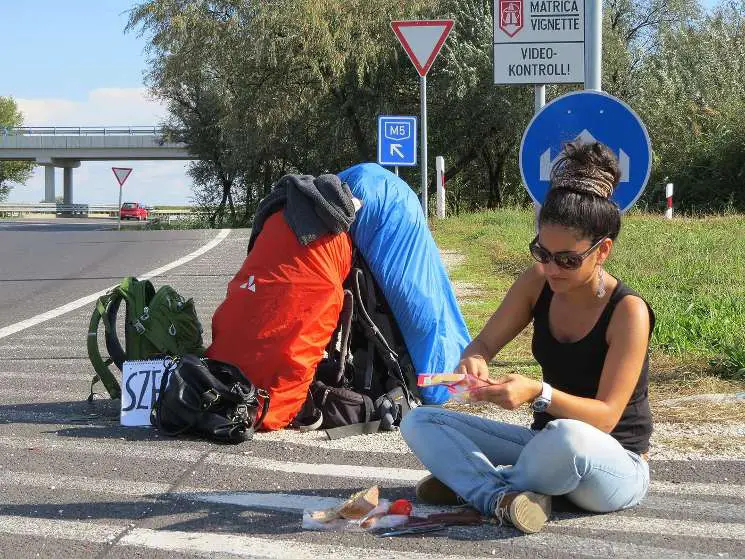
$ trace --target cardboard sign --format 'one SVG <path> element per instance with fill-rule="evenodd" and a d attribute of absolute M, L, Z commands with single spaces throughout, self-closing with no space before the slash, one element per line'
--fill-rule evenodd
<path fill-rule="evenodd" d="M 163 358 L 143 361 L 125 361 L 123 365 L 121 409 L 120 423 L 124 426 L 150 426 L 150 412 L 153 404 L 156 400 L 160 391 L 162 375 L 165 369 Z"/>

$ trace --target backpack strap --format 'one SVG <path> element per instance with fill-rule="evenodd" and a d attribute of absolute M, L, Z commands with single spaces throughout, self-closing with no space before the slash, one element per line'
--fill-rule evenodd
<path fill-rule="evenodd" d="M 399 362 L 398 354 L 393 350 L 373 320 L 368 313 L 365 303 L 362 298 L 360 282 L 360 277 L 364 282 L 364 272 L 358 268 L 353 271 L 353 284 L 355 300 L 357 307 L 359 322 L 372 346 L 376 347 L 390 375 L 401 385 L 408 399 L 412 399 L 411 394 Z M 373 359 L 373 353 L 371 352 L 367 355 L 368 361 L 367 365 L 370 366 Z"/>
<path fill-rule="evenodd" d="M 359 281 L 361 276 L 364 280 L 366 291 L 366 299 L 363 311 L 370 309 L 373 313 L 377 307 L 377 302 L 374 285 L 369 276 L 365 274 L 364 270 L 360 268 L 355 271 L 355 282 Z M 368 357 L 365 369 L 363 381 L 363 388 L 366 390 L 371 390 L 374 371 L 374 343 L 372 338 L 368 338 Z M 359 289 L 360 293 L 363 291 Z"/>
<path fill-rule="evenodd" d="M 123 370 L 123 364 L 126 359 L 126 354 L 117 335 L 115 326 L 117 322 L 117 316 L 121 303 L 124 298 L 120 290 L 115 288 L 116 295 L 107 306 L 106 311 L 102 316 L 105 327 L 104 336 L 106 348 L 112 362 L 121 370 Z"/>
<path fill-rule="evenodd" d="M 342 386 L 346 369 L 346 364 L 350 348 L 351 330 L 352 320 L 354 309 L 354 298 L 353 293 L 349 290 L 345 288 L 344 293 L 343 304 L 339 322 L 339 341 L 340 345 L 339 358 L 339 368 L 337 371 L 337 386 Z"/>
<path fill-rule="evenodd" d="M 127 301 L 127 311 L 135 312 L 133 306 L 134 302 L 131 292 L 131 286 L 139 280 L 133 277 L 125 277 L 120 284 L 98 299 L 89 324 L 87 339 L 87 348 L 89 357 L 96 373 L 91 382 L 91 391 L 88 398 L 89 403 L 94 399 L 94 386 L 100 379 L 112 399 L 121 398 L 121 389 L 119 383 L 109 367 L 114 363 L 121 371 L 126 358 L 126 354 L 116 333 L 116 324 L 117 316 L 122 300 Z M 104 360 L 101 355 L 98 343 L 98 330 L 101 322 L 103 322 L 105 343 L 109 358 Z"/>
<path fill-rule="evenodd" d="M 96 373 L 91 382 L 91 391 L 87 401 L 92 402 L 94 394 L 93 388 L 96 382 L 101 381 L 112 399 L 121 398 L 121 389 L 117 380 L 109 368 L 113 362 L 111 358 L 104 360 L 101 355 L 98 344 L 98 334 L 99 324 L 103 321 L 107 338 L 114 331 L 107 312 L 108 307 L 115 301 L 117 306 L 121 301 L 121 293 L 115 288 L 98 299 L 90 321 L 87 337 L 87 348 L 89 357 Z"/>

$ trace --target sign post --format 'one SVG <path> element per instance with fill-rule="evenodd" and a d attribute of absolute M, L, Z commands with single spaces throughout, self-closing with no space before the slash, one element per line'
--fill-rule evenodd
<path fill-rule="evenodd" d="M 422 204 L 425 222 L 428 216 L 427 141 L 426 76 L 430 68 L 440 51 L 453 25 L 453 20 L 417 20 L 413 21 L 391 21 L 391 27 L 420 75 L 421 134 L 421 172 Z"/>
<path fill-rule="evenodd" d="M 585 0 L 586 6 L 585 23 L 587 32 L 586 38 L 585 65 L 586 63 L 585 89 L 589 90 L 602 91 L 602 0 Z"/>
<path fill-rule="evenodd" d="M 117 229 L 120 230 L 121 228 L 121 217 L 122 195 L 123 185 L 131 173 L 133 169 L 131 168 L 124 168 L 112 167 L 113 172 L 119 185 L 119 200 L 117 212 L 118 225 Z"/>
<path fill-rule="evenodd" d="M 651 168 L 651 144 L 647 130 L 638 115 L 623 102 L 603 92 L 591 91 L 580 91 L 567 94 L 554 100 L 545 106 L 541 112 L 534 116 L 523 136 L 520 151 L 520 167 L 523 180 L 533 201 L 538 205 L 542 204 L 550 186 L 551 172 L 566 142 L 579 141 L 583 143 L 602 142 L 614 151 L 619 161 L 621 179 L 611 198 L 618 203 L 622 213 L 631 208 L 643 191 L 647 183 Z"/>

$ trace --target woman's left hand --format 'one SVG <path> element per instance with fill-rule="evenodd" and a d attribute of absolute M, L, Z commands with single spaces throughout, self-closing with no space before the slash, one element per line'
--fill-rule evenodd
<path fill-rule="evenodd" d="M 471 391 L 471 399 L 475 401 L 489 401 L 505 409 L 513 410 L 525 403 L 533 400 L 541 394 L 542 388 L 542 383 L 537 380 L 529 378 L 519 374 L 509 374 L 496 379 L 492 380 L 492 385 Z"/>

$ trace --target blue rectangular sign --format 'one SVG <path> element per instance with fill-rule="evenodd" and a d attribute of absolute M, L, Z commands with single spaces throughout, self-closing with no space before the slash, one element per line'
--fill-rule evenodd
<path fill-rule="evenodd" d="M 378 164 L 385 166 L 417 166 L 417 118 L 412 116 L 378 116 Z"/>

